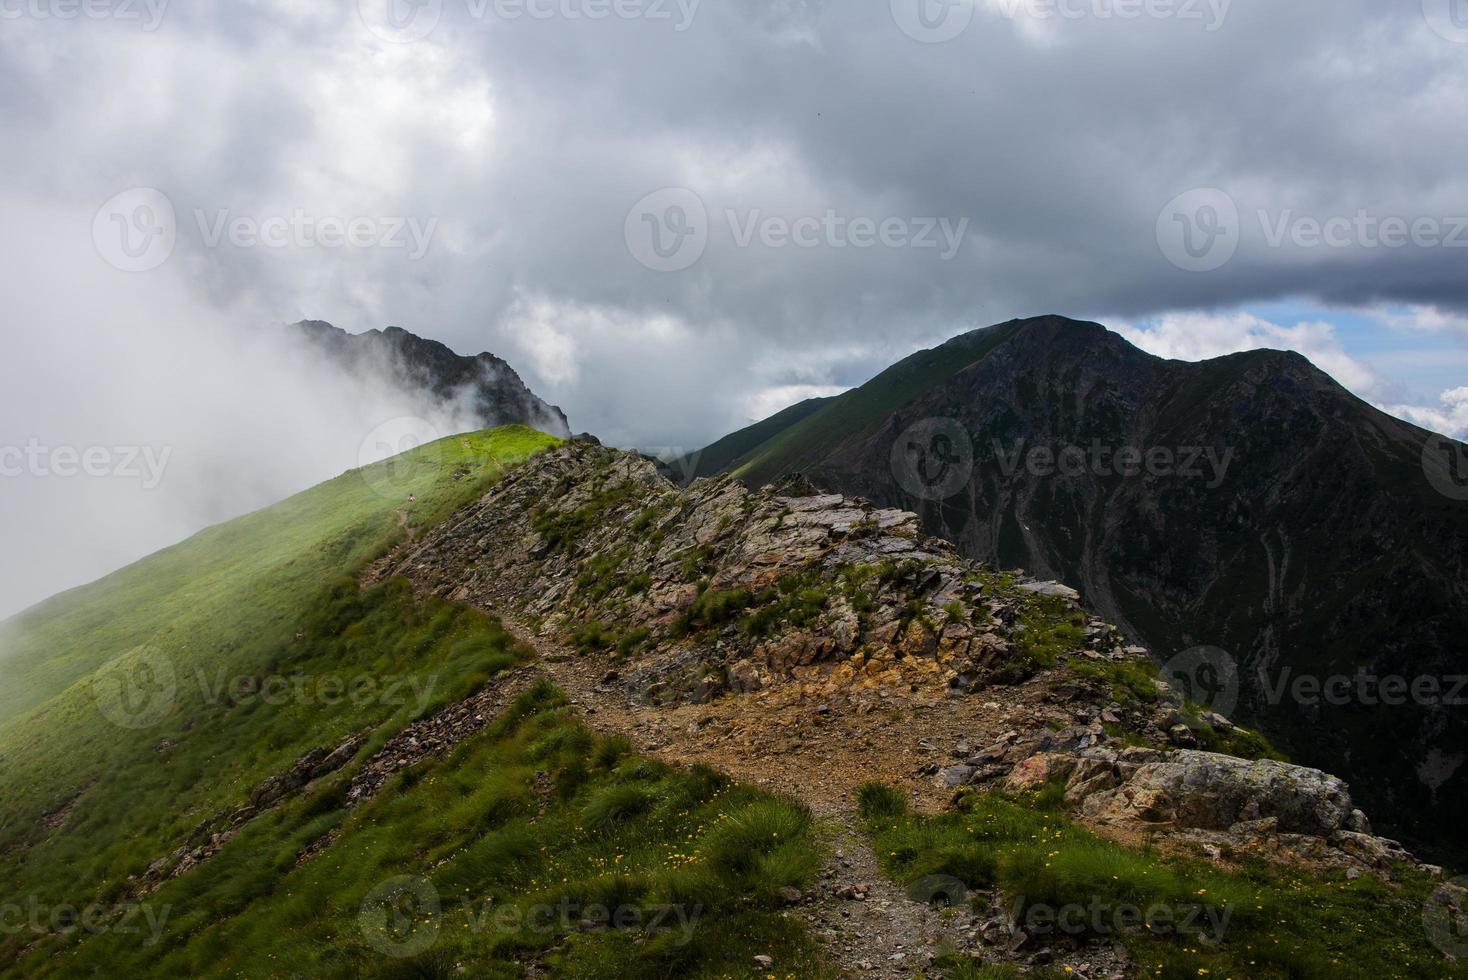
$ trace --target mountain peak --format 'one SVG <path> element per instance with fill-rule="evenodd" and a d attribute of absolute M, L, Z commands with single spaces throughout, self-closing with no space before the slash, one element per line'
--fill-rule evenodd
<path fill-rule="evenodd" d="M 1082 590 L 1092 608 L 1142 644 L 1169 657 L 1200 646 L 1227 651 L 1241 679 L 1236 699 L 1283 744 L 1313 766 L 1345 773 L 1400 835 L 1468 852 L 1468 841 L 1442 813 L 1468 799 L 1468 771 L 1457 770 L 1430 787 L 1416 777 L 1442 740 L 1468 738 L 1468 721 L 1425 705 L 1378 713 L 1273 703 L 1265 677 L 1333 674 L 1367 664 L 1383 676 L 1440 674 L 1468 626 L 1461 555 L 1468 553 L 1468 515 L 1424 475 L 1424 431 L 1381 412 L 1355 396 L 1297 351 L 1247 350 L 1203 361 L 1167 360 L 1143 351 L 1099 324 L 1048 314 L 965 333 L 934 350 L 922 351 L 750 446 L 737 434 L 726 441 L 744 449 L 729 471 L 754 487 L 800 472 L 820 488 L 920 513 L 927 533 L 955 542 L 966 557 L 1065 582 Z M 1381 739 L 1391 750 L 1363 751 Z"/>
<path fill-rule="evenodd" d="M 478 427 L 487 428 L 509 424 L 522 424 L 559 437 L 570 436 L 570 425 L 562 409 L 546 402 L 529 389 L 507 361 L 487 352 L 472 356 L 459 355 L 443 343 L 418 336 L 396 325 L 355 335 L 320 320 L 304 320 L 292 325 L 312 346 L 349 370 L 362 371 L 372 366 L 392 369 L 408 387 L 420 389 L 437 399 L 456 399 L 467 393 L 477 415 Z"/>

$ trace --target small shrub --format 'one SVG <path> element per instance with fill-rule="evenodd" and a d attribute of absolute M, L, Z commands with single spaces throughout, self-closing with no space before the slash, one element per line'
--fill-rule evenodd
<path fill-rule="evenodd" d="M 810 829 L 810 817 L 807 811 L 795 804 L 782 801 L 767 801 L 753 804 L 720 822 L 708 833 L 705 854 L 708 865 L 716 870 L 741 877 L 752 876 L 758 870 L 761 859 L 790 842 L 803 841 Z"/>
<path fill-rule="evenodd" d="M 590 829 L 607 830 L 628 822 L 649 811 L 656 805 L 657 797 L 653 789 L 645 785 L 633 784 L 620 784 L 607 787 L 595 794 L 582 810 L 583 824 Z"/>
<path fill-rule="evenodd" d="M 638 627 L 623 635 L 617 644 L 618 656 L 627 657 L 648 642 L 651 636 L 651 631 L 644 627 Z"/>
<path fill-rule="evenodd" d="M 861 786 L 857 792 L 857 799 L 860 816 L 866 821 L 893 819 L 905 816 L 908 810 L 908 801 L 906 795 L 896 788 L 880 782 L 870 782 Z"/>
<path fill-rule="evenodd" d="M 673 635 L 684 635 L 695 630 L 710 629 L 721 625 L 735 618 L 752 604 L 753 596 L 746 590 L 738 589 L 727 591 L 703 591 L 679 616 L 673 626 Z"/>
<path fill-rule="evenodd" d="M 599 770 L 610 770 L 616 767 L 620 760 L 632 753 L 633 749 L 631 741 L 623 736 L 614 736 L 598 742 L 592 754 L 592 765 Z"/>
<path fill-rule="evenodd" d="M 574 629 L 569 638 L 574 648 L 583 653 L 611 648 L 620 641 L 614 628 L 600 621 L 590 621 Z"/>

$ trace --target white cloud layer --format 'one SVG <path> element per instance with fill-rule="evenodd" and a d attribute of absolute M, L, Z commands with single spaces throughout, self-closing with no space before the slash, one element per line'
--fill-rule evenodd
<path fill-rule="evenodd" d="M 1288 296 L 1330 308 L 1413 310 L 1400 326 L 1462 336 L 1468 315 L 1461 248 L 1276 248 L 1259 232 L 1257 210 L 1321 221 L 1367 208 L 1380 217 L 1451 219 L 1468 202 L 1468 128 L 1452 123 L 1468 98 L 1468 58 L 1422 18 L 1420 5 L 1361 0 L 1234 0 L 1220 24 L 1085 15 L 1040 17 L 1008 0 L 967 0 L 955 11 L 972 19 L 945 44 L 925 43 L 900 27 L 902 4 L 769 0 L 670 5 L 693 20 L 471 17 L 496 5 L 448 3 L 424 40 L 395 44 L 369 28 L 360 3 L 168 4 L 160 23 L 7 17 L 0 52 L 0 247 L 2 444 L 37 438 L 177 446 L 162 493 L 136 500 L 132 488 L 2 486 L 0 611 L 347 465 L 377 399 L 259 357 L 242 340 L 271 323 L 318 317 L 355 332 L 395 324 L 469 353 L 487 349 L 511 360 L 538 394 L 565 407 L 574 426 L 626 446 L 696 448 L 785 400 L 855 385 L 910 351 L 973 327 L 1048 312 L 1143 323 L 1172 309 L 1224 310 Z M 1137 335 L 1178 357 L 1255 345 L 1295 346 L 1355 390 L 1392 402 L 1392 379 L 1373 376 L 1322 323 L 1284 326 L 1228 317 L 1144 325 Z M 969 223 L 957 253 L 890 245 L 740 243 L 725 217 Z M 1227 190 L 1245 223 L 1233 261 L 1206 275 L 1180 271 L 1158 246 L 1158 213 L 1176 196 L 1203 186 Z M 160 268 L 127 275 L 107 265 L 91 234 L 101 204 L 135 187 L 162 191 L 178 213 L 177 246 Z M 296 216 L 432 226 L 425 253 L 367 245 L 209 243 L 199 216 L 260 224 Z M 667 274 L 640 266 L 625 236 L 633 204 L 668 186 L 692 191 L 707 214 L 707 249 L 686 270 Z M 1459 418 L 1454 402 L 1408 409 Z"/>
<path fill-rule="evenodd" d="M 1405 405 L 1382 406 L 1384 410 L 1430 430 L 1452 436 L 1460 440 L 1468 441 L 1468 387 L 1461 387 L 1442 393 L 1440 406 L 1432 407 Z"/>
<path fill-rule="evenodd" d="M 1117 324 L 1113 329 L 1140 348 L 1163 358 L 1196 361 L 1254 349 L 1292 350 L 1301 353 L 1351 391 L 1389 413 L 1429 429 L 1458 438 L 1468 437 L 1468 387 L 1443 392 L 1441 406 L 1427 406 L 1383 403 L 1394 386 L 1345 350 L 1332 324 L 1321 321 L 1299 323 L 1291 326 L 1277 324 L 1246 312 L 1222 314 L 1184 312 L 1167 314 L 1143 325 Z M 1418 315 L 1412 319 L 1414 323 L 1433 322 Z"/>

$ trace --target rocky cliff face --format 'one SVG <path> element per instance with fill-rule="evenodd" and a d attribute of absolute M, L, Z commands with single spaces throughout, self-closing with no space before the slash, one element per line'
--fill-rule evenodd
<path fill-rule="evenodd" d="M 863 748 L 866 772 L 884 772 L 887 759 L 945 736 L 940 718 L 968 733 L 945 760 L 921 763 L 914 775 L 944 787 L 990 784 L 1023 788 L 1058 779 L 1093 824 L 1124 834 L 1158 834 L 1285 859 L 1387 873 L 1407 855 L 1394 843 L 1372 838 L 1343 781 L 1274 760 L 1254 762 L 1180 746 L 1263 747 L 1221 715 L 1203 713 L 1162 682 L 1143 649 L 1126 646 L 1118 630 L 1084 612 L 1066 587 L 1000 572 L 960 557 L 950 545 L 921 533 L 916 515 L 841 496 L 817 494 L 797 480 L 767 491 L 751 491 L 729 477 L 676 489 L 645 459 L 585 443 L 570 443 L 512 472 L 478 503 L 374 568 L 371 579 L 398 574 L 443 597 L 523 619 L 541 640 L 568 648 L 596 675 L 602 711 L 621 703 L 668 714 L 692 705 L 725 706 L 749 731 L 777 691 L 799 716 L 762 719 L 775 731 L 814 721 L 817 729 L 843 710 L 913 712 L 934 728 L 915 722 Z M 831 764 L 839 748 L 814 731 L 783 743 L 783 763 L 817 769 Z M 689 726 L 691 736 L 714 724 L 712 712 Z"/>
<path fill-rule="evenodd" d="M 487 352 L 470 357 L 459 355 L 443 344 L 419 337 L 397 327 L 354 335 L 321 321 L 304 321 L 293 326 L 312 348 L 322 352 L 349 371 L 385 374 L 443 401 L 461 401 L 466 403 L 482 429 L 511 424 L 523 424 L 559 437 L 569 436 L 571 430 L 564 412 L 534 394 L 507 362 Z"/>
<path fill-rule="evenodd" d="M 1261 723 L 1297 757 L 1346 774 L 1397 831 L 1456 856 L 1468 842 L 1453 815 L 1468 801 L 1466 690 L 1448 698 L 1464 674 L 1462 637 L 1468 634 L 1468 505 L 1438 491 L 1423 472 L 1428 433 L 1371 409 L 1297 354 L 1257 350 L 1197 364 L 1167 361 L 1145 354 L 1100 326 L 1052 317 L 994 327 L 952 350 L 982 352 L 869 421 L 860 419 L 791 453 L 807 434 L 798 427 L 782 432 L 778 473 L 803 472 L 815 485 L 919 512 L 925 531 L 950 540 L 968 557 L 1062 581 L 1079 589 L 1088 605 L 1164 660 L 1207 646 L 1210 662 L 1226 654 L 1233 678 L 1196 677 L 1242 714 Z M 1433 686 L 1437 694 L 1384 700 L 1371 678 Z M 806 423 L 811 432 L 832 430 L 840 399 Z M 1321 686 L 1345 679 L 1345 696 L 1319 697 Z"/>

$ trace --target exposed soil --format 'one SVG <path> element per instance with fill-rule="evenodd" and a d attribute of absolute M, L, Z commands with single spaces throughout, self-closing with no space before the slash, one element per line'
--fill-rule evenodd
<path fill-rule="evenodd" d="M 949 698 L 938 689 L 825 693 L 793 682 L 700 705 L 648 705 L 629 703 L 622 688 L 601 683 L 611 665 L 609 657 L 579 654 L 548 637 L 531 632 L 508 607 L 490 608 L 514 636 L 540 655 L 536 665 L 562 688 L 593 731 L 627 737 L 639 752 L 676 766 L 708 765 L 744 782 L 803 801 L 821 823 L 829 853 L 816 886 L 793 903 L 788 914 L 799 917 L 822 945 L 829 961 L 848 976 L 897 979 L 923 975 L 941 952 L 955 952 L 983 960 L 1023 961 L 1034 950 L 1010 951 L 1010 934 L 999 909 L 982 916 L 965 907 L 945 908 L 918 901 L 884 875 L 858 820 L 855 792 L 862 784 L 876 780 L 906 789 L 917 812 L 939 812 L 954 796 L 931 773 L 955 762 L 955 745 L 987 746 L 1005 732 L 1040 727 L 1069 717 L 1064 709 L 1045 703 L 1047 677 L 987 698 Z M 1071 966 L 1075 977 L 1124 977 L 1125 952 L 1108 947 L 1055 958 L 1057 967 Z"/>

